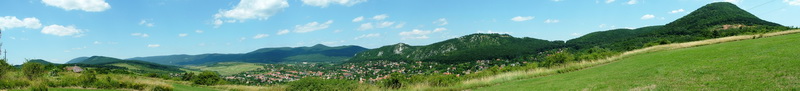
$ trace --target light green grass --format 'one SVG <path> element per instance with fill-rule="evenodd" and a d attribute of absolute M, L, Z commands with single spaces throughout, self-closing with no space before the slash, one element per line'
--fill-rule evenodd
<path fill-rule="evenodd" d="M 196 87 L 180 84 L 174 84 L 174 83 L 171 85 L 175 88 L 172 90 L 177 91 L 219 91 L 217 90 L 216 90 L 208 88 Z"/>
<path fill-rule="evenodd" d="M 792 35 L 779 36 L 711 45 L 689 48 L 655 52 L 631 56 L 616 62 L 583 70 L 550 76 L 509 82 L 489 87 L 480 88 L 476 90 L 508 91 L 527 90 L 543 91 L 560 90 L 800 90 L 800 54 L 800 34 L 790 34 Z"/>
<path fill-rule="evenodd" d="M 50 88 L 47 90 L 54 91 L 123 91 L 121 90 L 117 90 L 101 89 L 87 89 L 71 88 Z M 28 89 L 16 89 L 14 90 L 9 90 L 12 91 L 31 91 Z"/>
<path fill-rule="evenodd" d="M 255 70 L 259 68 L 263 68 L 264 65 L 257 63 L 253 63 L 235 62 L 220 62 L 222 63 L 217 63 L 217 65 L 216 66 L 212 65 L 212 66 L 207 65 L 197 66 L 185 66 L 192 69 L 206 70 L 211 71 L 215 71 L 220 73 L 220 75 L 230 75 L 239 73 L 247 71 Z"/>

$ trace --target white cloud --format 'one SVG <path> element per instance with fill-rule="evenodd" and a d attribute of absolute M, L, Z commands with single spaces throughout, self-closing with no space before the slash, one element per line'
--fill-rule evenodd
<path fill-rule="evenodd" d="M 333 20 L 329 20 L 326 22 L 321 24 L 315 21 L 315 22 L 308 23 L 304 25 L 296 25 L 294 31 L 294 32 L 299 33 L 303 33 L 310 32 L 318 30 L 325 29 L 329 27 L 329 25 L 333 23 Z"/>
<path fill-rule="evenodd" d="M 403 26 L 407 23 L 399 23 L 401 24 L 397 24 L 394 28 L 400 28 L 405 27 Z"/>
<path fill-rule="evenodd" d="M 564 0 L 551 0 L 555 2 L 563 1 Z"/>
<path fill-rule="evenodd" d="M 518 22 L 530 20 L 535 18 L 532 16 L 524 16 L 526 17 L 521 16 L 517 16 L 510 19 L 510 20 Z"/>
<path fill-rule="evenodd" d="M 21 20 L 17 18 L 14 16 L 5 16 L 1 18 L 0 19 L 0 29 L 4 30 L 12 28 L 21 27 L 32 29 L 36 29 L 41 28 L 42 25 L 38 19 L 34 17 L 24 18 Z"/>
<path fill-rule="evenodd" d="M 490 30 L 484 31 L 478 30 L 477 33 L 482 33 L 497 34 L 511 34 L 511 32 L 501 32 Z"/>
<path fill-rule="evenodd" d="M 355 18 L 351 21 L 354 22 L 359 22 L 364 20 L 364 17 L 362 16 L 360 16 Z"/>
<path fill-rule="evenodd" d="M 416 29 L 411 30 L 413 31 L 404 31 L 399 33 L 402 37 L 402 39 L 428 39 L 429 37 L 427 35 L 433 32 L 431 31 L 422 30 Z"/>
<path fill-rule="evenodd" d="M 447 30 L 446 28 L 436 28 L 432 31 L 435 32 L 439 32 Z"/>
<path fill-rule="evenodd" d="M 276 33 L 277 35 L 281 35 L 286 34 L 290 32 L 288 29 L 285 29 L 281 30 Z"/>
<path fill-rule="evenodd" d="M 441 18 L 437 20 L 432 23 L 438 25 L 440 26 L 443 26 L 448 24 L 448 20 L 447 22 L 446 18 Z"/>
<path fill-rule="evenodd" d="M 149 35 L 145 33 L 133 33 L 130 35 L 134 36 L 143 37 L 149 37 Z"/>
<path fill-rule="evenodd" d="M 111 6 L 103 0 L 42 0 L 43 3 L 49 6 L 53 6 L 61 8 L 67 10 L 67 11 L 72 10 L 82 10 L 88 12 L 99 12 L 104 11 L 111 8 Z"/>
<path fill-rule="evenodd" d="M 606 0 L 605 3 L 611 3 L 615 1 L 616 0 Z"/>
<path fill-rule="evenodd" d="M 252 19 L 265 20 L 287 7 L 289 7 L 288 1 L 284 0 L 241 0 L 238 5 L 237 5 L 230 10 L 220 10 L 219 13 L 212 15 L 214 16 L 214 20 L 213 24 L 217 27 L 223 24 L 223 21 L 230 23 L 238 21 L 239 22 L 243 22 L 246 20 Z"/>
<path fill-rule="evenodd" d="M 158 47 L 160 47 L 160 44 L 148 44 L 147 47 L 153 48 Z"/>
<path fill-rule="evenodd" d="M 252 37 L 254 39 L 258 39 L 270 36 L 267 34 L 258 34 Z"/>
<path fill-rule="evenodd" d="M 77 29 L 73 26 L 66 26 L 66 27 L 61 25 L 57 25 L 53 24 L 55 25 L 51 25 L 44 27 L 41 31 L 41 33 L 46 34 L 54 35 L 59 36 L 65 36 L 78 35 L 82 33 L 84 31 L 80 29 Z"/>
<path fill-rule="evenodd" d="M 668 13 L 672 13 L 670 14 L 678 13 L 686 11 L 683 9 L 677 9 L 679 10 L 673 10 Z"/>
<path fill-rule="evenodd" d="M 203 33 L 205 31 L 201 30 L 195 30 L 196 33 Z"/>
<path fill-rule="evenodd" d="M 548 23 L 559 23 L 560 21 L 561 20 L 553 19 L 548 19 L 543 22 Z"/>
<path fill-rule="evenodd" d="M 359 28 L 356 30 L 367 30 L 375 28 L 374 27 L 373 28 L 372 23 L 363 23 L 365 24 L 361 24 Z"/>
<path fill-rule="evenodd" d="M 359 36 L 353 39 L 356 40 L 364 38 L 374 37 L 378 37 L 381 35 L 378 33 L 375 33 L 371 34 L 366 34 Z"/>
<path fill-rule="evenodd" d="M 372 19 L 377 20 L 383 20 L 389 17 L 389 16 L 385 14 L 380 14 L 382 15 L 377 15 L 372 17 Z"/>
<path fill-rule="evenodd" d="M 147 20 L 141 20 L 139 23 L 139 25 L 143 25 L 149 27 L 153 27 L 154 25 L 154 23 L 146 21 Z"/>
<path fill-rule="evenodd" d="M 640 18 L 643 20 L 651 19 L 655 17 L 656 16 L 651 14 L 647 14 L 643 16 Z"/>
<path fill-rule="evenodd" d="M 102 44 L 102 42 L 96 41 L 94 41 L 93 44 Z"/>
<path fill-rule="evenodd" d="M 332 32 L 337 33 L 338 33 L 342 31 L 343 30 L 335 30 Z"/>
<path fill-rule="evenodd" d="M 184 37 L 189 35 L 186 33 L 181 33 L 177 35 L 180 37 Z"/>
<path fill-rule="evenodd" d="M 391 22 L 385 21 L 386 22 L 379 23 L 377 27 L 379 28 L 383 28 L 392 26 L 394 23 L 395 22 Z"/>
<path fill-rule="evenodd" d="M 792 1 L 788 0 L 784 0 L 782 1 L 790 5 L 800 6 L 800 0 L 790 0 Z"/>
<path fill-rule="evenodd" d="M 366 2 L 368 0 L 300 0 L 304 3 L 302 4 L 314 6 L 323 7 L 323 8 L 329 6 L 331 4 L 337 4 L 347 6 L 351 6 L 360 3 Z"/>
<path fill-rule="evenodd" d="M 639 2 L 636 0 L 631 0 L 629 1 L 625 4 L 634 5 L 632 4 L 637 4 Z"/>

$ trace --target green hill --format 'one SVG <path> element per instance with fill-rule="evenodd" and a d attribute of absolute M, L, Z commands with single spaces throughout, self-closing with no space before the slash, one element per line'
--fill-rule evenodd
<path fill-rule="evenodd" d="M 111 66 L 122 67 L 134 72 L 141 73 L 176 73 L 185 72 L 180 69 L 180 67 L 174 66 L 164 65 L 148 62 L 136 60 L 124 60 L 110 57 L 98 56 L 93 56 L 74 64 L 85 64 L 89 65 L 106 66 Z"/>
<path fill-rule="evenodd" d="M 161 64 L 174 65 L 188 65 L 207 64 L 221 62 L 239 62 L 262 63 L 284 63 L 307 62 L 329 62 L 336 63 L 345 61 L 357 53 L 368 49 L 358 46 L 343 46 L 331 47 L 319 44 L 309 47 L 293 47 L 265 48 L 259 49 L 251 52 L 239 54 L 211 54 L 189 55 L 171 55 L 161 56 L 139 57 L 131 58 L 128 60 L 139 60 Z"/>
<path fill-rule="evenodd" d="M 477 60 L 484 60 L 498 58 L 504 58 L 509 59 L 528 54 L 533 54 L 550 49 L 561 47 L 564 41 L 550 41 L 526 37 L 522 38 L 518 38 L 505 34 L 472 34 L 423 46 L 412 46 L 402 43 L 380 47 L 380 48 L 370 50 L 359 53 L 349 61 L 351 62 L 370 61 L 378 60 L 401 61 L 432 61 L 446 63 L 452 63 L 467 62 Z"/>
<path fill-rule="evenodd" d="M 28 60 L 28 62 L 31 62 L 38 63 L 43 65 L 47 65 L 54 64 L 54 63 L 46 61 L 42 59 L 30 59 L 32 60 Z"/>
<path fill-rule="evenodd" d="M 89 58 L 90 57 L 80 57 L 72 59 L 70 61 L 66 62 L 67 64 L 72 63 L 78 63 L 83 61 Z"/>
<path fill-rule="evenodd" d="M 800 54 L 795 50 L 800 50 L 800 37 L 800 33 L 788 35 L 710 45 L 698 47 L 656 52 L 631 56 L 613 63 L 578 71 L 555 75 L 504 83 L 494 86 L 481 88 L 477 90 L 542 90 L 546 91 L 561 90 L 676 90 L 795 90 L 800 89 L 800 78 L 800 59 Z"/>

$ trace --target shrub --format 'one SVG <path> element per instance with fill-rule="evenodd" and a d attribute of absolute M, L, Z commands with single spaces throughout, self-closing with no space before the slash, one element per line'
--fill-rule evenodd
<path fill-rule="evenodd" d="M 286 90 L 291 91 L 347 91 L 356 90 L 358 87 L 358 83 L 353 81 L 340 79 L 324 79 L 317 77 L 308 77 L 295 81 L 293 81 L 286 84 L 289 86 Z"/>
<path fill-rule="evenodd" d="M 3 79 L 3 77 L 10 69 L 9 65 L 10 66 L 6 61 L 5 59 L 0 59 L 0 79 Z"/>
<path fill-rule="evenodd" d="M 81 84 L 85 87 L 92 86 L 94 82 L 98 81 L 97 80 L 96 76 L 93 72 L 89 71 L 86 71 L 82 73 L 78 78 L 79 82 L 81 82 Z"/>
<path fill-rule="evenodd" d="M 33 79 L 33 78 L 41 76 L 45 71 L 44 69 L 44 65 L 38 63 L 32 62 L 25 62 L 22 66 L 22 70 L 25 76 L 29 79 Z"/>
<path fill-rule="evenodd" d="M 4 79 L 0 79 L 0 89 L 10 89 L 24 87 L 28 86 L 30 84 L 27 82 L 18 80 Z"/>
<path fill-rule="evenodd" d="M 222 79 L 219 75 L 218 73 L 210 71 L 203 71 L 203 72 L 197 75 L 198 76 L 191 81 L 195 83 L 195 84 L 204 85 L 213 85 L 218 83 L 223 80 Z"/>
<path fill-rule="evenodd" d="M 48 91 L 48 87 L 44 85 L 35 85 L 28 88 L 32 91 Z"/>
<path fill-rule="evenodd" d="M 385 79 L 383 79 L 383 86 L 388 88 L 397 89 L 403 87 L 404 84 L 407 80 L 405 75 L 398 73 L 392 73 L 389 78 Z"/>
<path fill-rule="evenodd" d="M 173 91 L 173 88 L 169 87 L 157 86 L 153 88 L 152 87 L 151 91 Z"/>
<path fill-rule="evenodd" d="M 434 86 L 449 86 L 453 85 L 461 80 L 461 79 L 457 77 L 454 75 L 435 75 L 434 77 L 429 80 L 430 84 Z"/>

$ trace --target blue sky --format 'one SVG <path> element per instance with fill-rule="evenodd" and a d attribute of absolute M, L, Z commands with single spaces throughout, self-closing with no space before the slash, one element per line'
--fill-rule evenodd
<path fill-rule="evenodd" d="M 200 1 L 184 0 L 74 0 L 1 0 L 0 5 L 0 27 L 2 31 L 2 47 L 6 50 L 11 64 L 20 64 L 26 59 L 43 59 L 57 63 L 63 63 L 76 57 L 97 55 L 124 58 L 147 56 L 179 54 L 228 53 L 243 53 L 266 47 L 295 47 L 322 44 L 331 46 L 356 45 L 372 48 L 404 42 L 413 45 L 425 45 L 460 36 L 476 33 L 505 33 L 518 37 L 529 37 L 550 40 L 567 40 L 592 32 L 620 28 L 636 28 L 646 26 L 666 24 L 708 3 L 723 1 L 731 2 L 763 19 L 788 26 L 800 26 L 800 0 L 602 0 L 504 0 L 500 2 L 489 2 L 485 0 L 240 0 L 204 0 Z"/>

